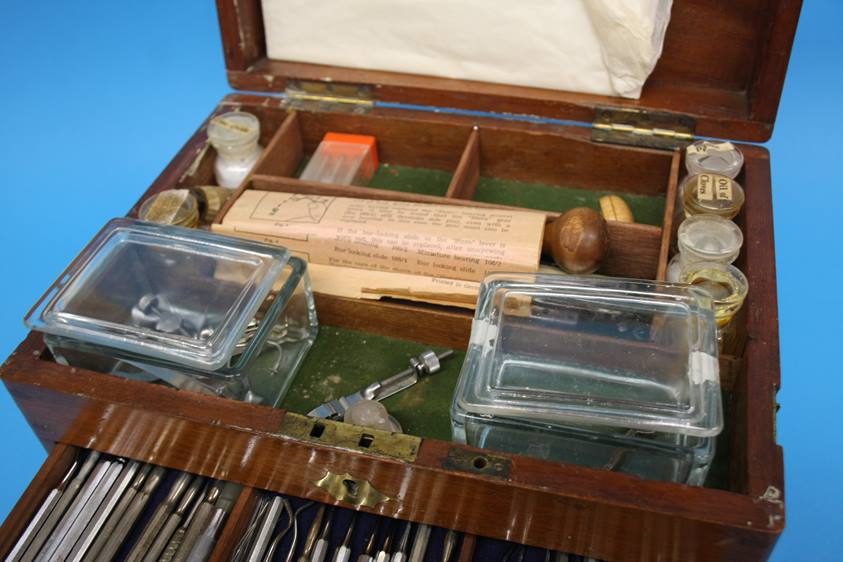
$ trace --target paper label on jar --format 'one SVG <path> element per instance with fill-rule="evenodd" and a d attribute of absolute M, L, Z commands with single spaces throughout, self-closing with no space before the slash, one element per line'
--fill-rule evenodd
<path fill-rule="evenodd" d="M 715 194 L 717 200 L 726 201 L 731 201 L 733 197 L 732 190 L 732 181 L 728 177 L 722 176 L 714 176 L 715 184 Z"/>
<path fill-rule="evenodd" d="M 712 201 L 714 198 L 714 175 L 710 174 L 700 174 L 697 179 L 697 186 L 696 193 L 698 201 Z"/>
<path fill-rule="evenodd" d="M 690 155 L 699 154 L 705 154 L 708 152 L 727 152 L 735 150 L 731 142 L 701 142 L 703 143 L 689 145 L 686 150 L 686 153 Z"/>

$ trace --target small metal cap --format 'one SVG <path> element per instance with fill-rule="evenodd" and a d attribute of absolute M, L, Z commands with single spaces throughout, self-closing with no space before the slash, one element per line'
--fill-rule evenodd
<path fill-rule="evenodd" d="M 439 371 L 441 367 L 440 360 L 436 353 L 431 350 L 426 350 L 419 355 L 418 358 L 411 358 L 410 361 L 411 367 L 420 375 L 428 375 L 433 374 Z"/>

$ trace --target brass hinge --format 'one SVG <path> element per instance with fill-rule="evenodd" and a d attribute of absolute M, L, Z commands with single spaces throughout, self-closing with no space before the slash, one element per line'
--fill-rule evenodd
<path fill-rule="evenodd" d="M 695 120 L 689 116 L 675 113 L 632 108 L 598 107 L 595 110 L 595 119 L 592 125 L 592 141 L 664 149 L 672 149 L 684 147 L 694 139 Z"/>
<path fill-rule="evenodd" d="M 290 80 L 285 91 L 288 105 L 292 108 L 316 111 L 339 111 L 355 113 L 368 113 L 372 108 L 374 103 L 372 97 L 372 89 L 370 85 L 298 80 Z"/>

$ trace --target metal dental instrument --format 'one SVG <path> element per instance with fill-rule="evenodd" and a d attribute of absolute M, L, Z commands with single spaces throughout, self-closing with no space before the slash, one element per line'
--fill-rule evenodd
<path fill-rule="evenodd" d="M 283 511 L 287 513 L 288 519 L 287 524 L 281 532 L 277 533 L 270 543 L 263 557 L 263 562 L 271 562 L 273 559 L 278 546 L 280 542 L 289 530 L 295 523 L 295 517 L 297 512 L 293 511 L 292 506 L 289 500 L 285 498 L 282 498 L 282 505 Z M 295 547 L 295 538 L 290 549 L 293 550 Z"/>
<path fill-rule="evenodd" d="M 150 498 L 164 478 L 166 471 L 163 467 L 155 466 L 151 470 L 143 485 L 143 488 L 136 492 L 132 500 L 102 547 L 95 560 L 111 560 L 114 556 L 139 517 Z"/>
<path fill-rule="evenodd" d="M 122 494 L 117 504 L 114 508 L 95 538 L 93 543 L 84 555 L 83 562 L 91 562 L 97 559 L 99 554 L 116 528 L 120 520 L 141 488 L 146 478 L 152 469 L 151 465 L 138 463 L 138 468 L 130 485 Z"/>
<path fill-rule="evenodd" d="M 176 505 L 194 477 L 190 474 L 186 473 L 180 473 L 172 486 L 163 502 L 157 507 L 152 516 L 144 528 L 142 534 L 132 548 L 125 562 L 140 562 L 152 546 L 155 540 L 165 523 L 168 516 Z"/>
<path fill-rule="evenodd" d="M 116 478 L 116 474 L 111 473 L 112 461 L 100 461 L 91 474 L 56 528 L 36 558 L 37 562 L 52 562 L 68 555 L 74 543 L 84 529 L 84 525 L 87 520 L 81 520 L 80 515 L 84 511 L 90 516 L 94 511 L 87 508 L 90 500 L 96 496 L 102 499 L 99 495 L 99 491 L 107 478 Z M 123 467 L 118 465 L 118 469 Z"/>
<path fill-rule="evenodd" d="M 412 548 L 408 562 L 423 562 L 425 557 L 429 540 L 431 529 L 431 525 L 419 524 L 417 528 Z"/>
<path fill-rule="evenodd" d="M 355 525 L 356 524 L 357 512 L 353 511 L 351 517 L 350 522 L 342 542 L 335 551 L 332 562 L 349 562 L 352 553 L 351 548 L 351 542 Z"/>
<path fill-rule="evenodd" d="M 78 459 L 74 459 L 72 464 L 58 485 L 50 491 L 8 555 L 5 559 L 5 562 L 18 562 L 20 558 L 32 542 L 59 502 L 66 491 L 69 483 L 79 463 Z"/>
<path fill-rule="evenodd" d="M 553 555 L 553 562 L 569 562 L 570 558 L 568 554 L 559 551 L 555 551 Z"/>
<path fill-rule="evenodd" d="M 308 416 L 320 418 L 334 418 L 341 419 L 349 407 L 362 400 L 373 400 L 380 401 L 412 386 L 418 382 L 420 378 L 431 375 L 441 370 L 441 362 L 454 354 L 454 350 L 447 350 L 441 353 L 437 354 L 431 350 L 423 351 L 417 358 L 410 358 L 410 367 L 386 379 L 371 384 L 361 390 L 343 397 L 326 402 L 309 412 Z"/>
<path fill-rule="evenodd" d="M 448 529 L 443 541 L 443 547 L 441 559 L 442 562 L 450 562 L 456 550 L 458 536 L 457 532 L 451 529 Z"/>
<path fill-rule="evenodd" d="M 300 513 L 312 506 L 314 502 L 308 501 L 296 510 L 293 515 L 293 537 L 290 548 L 285 558 L 285 562 L 292 562 L 298 541 L 298 523 L 297 518 Z M 269 560 L 265 560 L 264 562 L 269 562 Z M 279 537 L 279 544 L 281 539 Z"/>
<path fill-rule="evenodd" d="M 298 558 L 298 562 L 309 562 L 312 553 L 318 538 L 319 533 L 326 510 L 326 506 L 322 503 L 318 509 L 307 535 L 302 553 Z"/>
<path fill-rule="evenodd" d="M 404 530 L 392 556 L 389 562 L 407 562 L 407 554 L 406 554 L 409 537 L 412 526 L 412 522 L 407 522 L 405 526 Z"/>
<path fill-rule="evenodd" d="M 259 527 L 255 541 L 249 553 L 247 560 L 249 562 L 259 562 L 263 559 L 263 555 L 270 541 L 272 532 L 280 518 L 283 505 L 283 499 L 279 496 L 274 496 L 270 501 L 264 517 Z"/>
<path fill-rule="evenodd" d="M 130 461 L 125 464 L 103 500 L 91 518 L 67 559 L 70 562 L 80 562 L 85 556 L 107 520 L 111 515 L 124 493 L 130 485 L 141 466 L 138 461 Z"/>
<path fill-rule="evenodd" d="M 63 516 L 75 498 L 99 459 L 101 455 L 96 451 L 91 451 L 56 503 L 55 507 L 51 511 L 46 520 L 20 558 L 20 562 L 31 562 L 36 557 L 50 537 Z"/>
<path fill-rule="evenodd" d="M 197 538 L 185 562 L 205 562 L 208 558 L 215 543 L 216 535 L 229 510 L 231 505 L 220 505 L 215 507 L 209 519 L 207 526 Z M 220 500 L 224 504 L 226 501 Z"/>
<path fill-rule="evenodd" d="M 359 555 L 356 562 L 374 562 L 373 554 L 375 549 L 375 543 L 378 532 L 380 525 L 380 519 L 378 519 L 376 524 L 372 531 L 368 541 L 367 542 L 364 552 Z"/>
<path fill-rule="evenodd" d="M 390 556 L 390 552 L 394 536 L 395 526 L 395 520 L 390 519 L 388 527 L 383 544 L 375 556 L 375 562 L 389 562 Z"/>
<path fill-rule="evenodd" d="M 190 509 L 195 504 L 194 500 L 199 497 L 205 484 L 204 478 L 200 477 L 195 477 L 182 495 L 174 511 L 167 516 L 152 544 L 143 556 L 143 562 L 156 562 L 167 546 L 185 517 L 190 513 Z"/>
<path fill-rule="evenodd" d="M 231 558 L 232 562 L 241 562 L 250 548 L 253 542 L 255 534 L 269 505 L 270 498 L 265 496 L 259 498 L 255 509 L 252 515 L 248 526 L 235 547 L 234 551 Z"/>
<path fill-rule="evenodd" d="M 324 562 L 326 558 L 329 547 L 329 543 L 331 534 L 333 507 L 329 507 L 325 517 L 325 523 L 314 546 L 313 551 L 310 557 L 310 562 Z"/>
<path fill-rule="evenodd" d="M 220 497 L 222 484 L 217 482 L 210 485 L 203 498 L 198 500 L 189 518 L 182 523 L 165 551 L 166 561 L 162 555 L 162 562 L 183 562 L 187 559 L 200 535 L 208 528 L 210 519 L 215 511 L 215 505 Z"/>

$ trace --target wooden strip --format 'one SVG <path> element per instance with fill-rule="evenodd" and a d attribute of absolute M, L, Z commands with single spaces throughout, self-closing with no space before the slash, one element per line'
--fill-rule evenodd
<path fill-rule="evenodd" d="M 67 473 L 77 455 L 77 448 L 63 444 L 57 444 L 53 449 L 0 528 L 0 559 L 4 558 L 11 550 L 50 491 L 58 485 Z"/>
<path fill-rule="evenodd" d="M 669 180 L 666 195 L 664 216 L 662 226 L 662 233 L 660 246 L 656 279 L 660 281 L 665 281 L 667 269 L 670 257 L 670 250 L 673 239 L 675 235 L 675 230 L 674 220 L 676 208 L 677 194 L 682 156 L 682 151 L 676 150 L 673 155 Z"/>
<path fill-rule="evenodd" d="M 445 195 L 446 198 L 456 198 L 468 200 L 473 200 L 477 187 L 480 176 L 479 155 L 479 130 L 476 126 L 472 131 L 467 142 L 459 163 Z"/>
<path fill-rule="evenodd" d="M 241 492 L 235 504 L 228 515 L 222 530 L 219 535 L 208 562 L 227 562 L 231 557 L 235 548 L 245 531 L 257 501 L 258 495 L 256 489 L 246 486 Z"/>
<path fill-rule="evenodd" d="M 299 118 L 297 112 L 290 112 L 269 143 L 260 158 L 256 163 L 251 173 L 252 175 L 261 174 L 280 176 L 292 176 L 299 166 L 304 155 L 303 150 L 303 144 Z"/>
<path fill-rule="evenodd" d="M 462 538 L 462 542 L 457 562 L 473 562 L 475 550 L 476 549 L 477 537 L 471 534 L 464 534 Z"/>
<path fill-rule="evenodd" d="M 265 55 L 265 46 L 264 29 L 261 6 L 259 1 L 234 0 L 217 0 L 217 9 L 227 70 L 247 71 L 254 62 Z"/>

